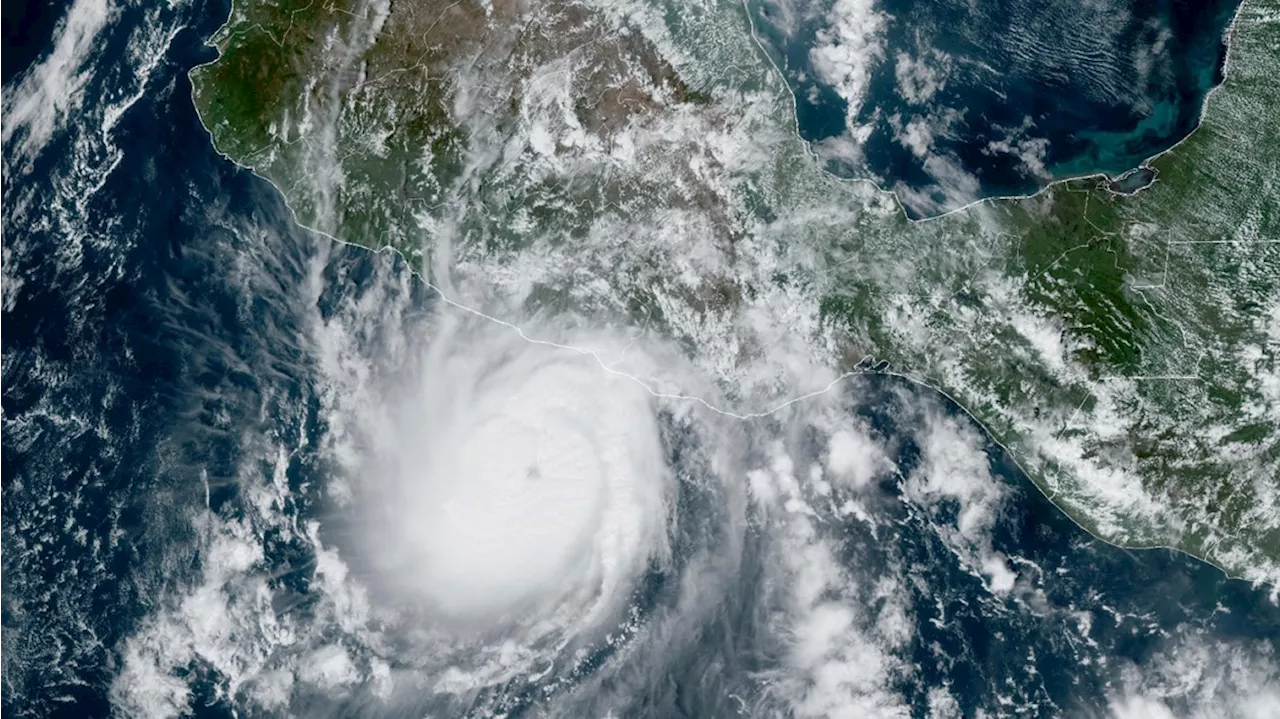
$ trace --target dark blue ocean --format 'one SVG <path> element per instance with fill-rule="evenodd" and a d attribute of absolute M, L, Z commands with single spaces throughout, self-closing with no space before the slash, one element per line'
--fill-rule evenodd
<path fill-rule="evenodd" d="M 338 246 L 298 228 L 275 188 L 216 153 L 193 108 L 187 71 L 214 56 L 204 41 L 228 15 L 225 2 L 125 9 L 108 22 L 91 54 L 103 70 L 90 76 L 80 108 L 62 118 L 34 157 L 20 155 L 21 130 L 4 149 L 3 452 L 3 712 L 6 717 L 121 717 L 111 689 L 127 662 L 125 642 L 198 582 L 207 559 L 197 539 L 199 518 L 210 513 L 228 522 L 245 516 L 248 488 L 276 481 L 261 446 L 290 446 L 282 481 L 291 492 L 278 511 L 300 524 L 319 515 L 326 472 L 316 361 L 303 321 L 310 310 L 329 314 L 367 293 L 369 283 L 409 273 L 397 257 Z M 903 478 L 920 460 L 911 432 L 918 399 L 971 427 L 959 408 L 896 377 L 875 375 L 844 388 L 845 411 L 891 441 L 901 473 L 882 479 L 875 496 L 876 525 L 847 519 L 822 525 L 839 537 L 840 561 L 852 575 L 873 577 L 896 566 L 910 569 L 901 600 L 912 609 L 904 659 L 911 668 L 892 686 L 914 716 L 930 716 L 931 689 L 947 686 L 961 716 L 1102 716 L 1132 676 L 1196 649 L 1211 661 L 1190 683 L 1227 672 L 1222 691 L 1241 690 L 1226 665 L 1243 660 L 1268 682 L 1280 676 L 1280 608 L 1268 593 L 1172 550 L 1125 550 L 1094 539 L 1055 508 L 997 446 L 988 442 L 989 466 L 1004 492 L 988 536 L 1019 577 L 1017 590 L 994 594 L 946 539 L 961 507 L 944 502 L 926 507 L 903 495 Z M 735 717 L 779 659 L 757 601 L 767 590 L 752 553 L 769 551 L 769 532 L 758 527 L 748 533 L 733 592 L 666 657 L 643 656 L 667 668 L 659 675 L 639 671 L 604 650 L 566 688 L 568 706 L 593 707 L 591 693 L 603 686 L 633 690 L 619 717 Z M 254 708 L 209 654 L 195 652 L 168 669 L 166 677 L 190 689 L 190 716 L 374 715 L 377 705 L 295 689 L 291 714 Z M 1188 126 L 1182 104 L 1170 100 L 1158 143 L 1143 146 L 1122 121 L 1091 125 L 1062 147 L 1054 172 L 1119 168 Z M 275 610 L 305 624 L 314 598 L 315 548 L 266 528 L 260 537 Z M 47 55 L 63 7 L 33 3 L 5 17 L 5 94 L 12 93 L 29 66 Z M 675 603 L 674 577 L 652 574 L 637 601 L 641 621 L 656 620 Z M 553 693 L 512 685 L 485 695 L 518 716 L 535 716 Z M 140 85 L 134 41 L 143 23 L 157 24 L 159 62 Z M 1217 74 L 1217 47 L 1178 61 L 1188 76 L 1206 83 Z M 719 509 L 691 488 L 678 506 L 687 527 Z M 436 298 L 421 283 L 405 282 L 404 302 L 428 312 Z M 1161 698 L 1179 717 L 1200 709 L 1191 690 Z M 1227 8 L 1183 10 L 1181 23 L 1221 22 Z M 319 256 L 325 264 L 320 300 L 308 300 L 309 269 Z M 107 132 L 99 107 L 131 98 L 137 95 Z M 682 457 L 696 450 L 668 436 L 670 461 L 696 475 Z M 975 96 L 972 115 L 1015 111 Z M 1203 37 L 1180 24 L 1178 37 L 1196 52 Z M 929 11 L 915 8 L 940 23 L 945 5 Z M 416 715 L 440 709 L 426 698 Z"/>
<path fill-rule="evenodd" d="M 1103 0 L 1099 2 L 1000 0 L 975 4 L 966 0 L 750 0 L 749 5 L 756 31 L 795 94 L 798 130 L 828 170 L 842 177 L 867 178 L 897 193 L 909 215 L 918 218 L 940 214 L 985 197 L 1030 194 L 1055 179 L 1098 173 L 1120 177 L 1181 140 L 1197 125 L 1207 92 L 1221 81 L 1228 30 L 1239 0 Z M 813 51 L 825 45 L 850 50 L 866 70 L 853 109 L 832 80 L 842 73 L 823 72 Z M 842 149 L 840 141 L 864 133 L 857 152 Z M 879 28 L 874 41 L 860 45 L 857 37 L 865 27 Z M 846 38 L 836 29 L 839 16 L 852 18 Z"/>

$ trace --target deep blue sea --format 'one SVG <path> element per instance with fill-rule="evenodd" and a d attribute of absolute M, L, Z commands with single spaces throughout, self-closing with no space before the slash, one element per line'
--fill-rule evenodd
<path fill-rule="evenodd" d="M 409 704 L 379 704 L 358 682 L 331 693 L 298 680 L 276 710 L 253 702 L 254 669 L 233 650 L 250 637 L 232 633 L 213 646 L 190 641 L 194 625 L 235 609 L 234 576 L 189 605 L 211 561 L 203 527 L 248 518 L 251 489 L 279 482 L 288 498 L 273 510 L 297 526 L 322 516 L 328 459 L 309 316 L 341 313 L 381 282 L 399 283 L 399 301 L 426 314 L 436 298 L 396 257 L 331 244 L 296 226 L 276 189 L 216 153 L 193 108 L 187 71 L 214 56 L 203 42 L 228 15 L 226 3 L 199 3 L 123 9 L 109 17 L 88 54 L 102 70 L 87 75 L 82 104 L 62 115 L 37 152 L 24 152 L 22 130 L 4 148 L 3 453 L 3 712 L 6 717 L 109 717 L 129 714 L 117 702 L 122 670 L 142 664 L 160 668 L 148 681 L 187 688 L 189 703 L 170 712 L 203 717 L 266 716 L 485 715 L 485 701 L 530 718 L 553 700 L 571 716 L 600 715 L 606 693 L 618 717 L 725 717 L 770 712 L 770 683 L 785 655 L 763 598 L 774 591 L 761 567 L 780 546 L 766 523 L 745 528 L 732 577 L 701 618 L 669 641 L 627 653 L 611 640 L 553 688 L 515 682 L 468 696 L 469 705 L 427 691 Z M 1167 549 L 1126 550 L 1093 539 L 1053 506 L 997 446 L 987 442 L 988 467 L 998 485 L 983 550 L 1004 557 L 1019 584 L 997 593 L 953 544 L 962 504 L 948 500 L 923 504 L 903 489 L 922 452 L 913 433 L 926 405 L 972 429 L 959 408 L 896 377 L 876 375 L 842 388 L 842 411 L 886 439 L 900 472 L 883 477 L 869 502 L 875 521 L 830 516 L 820 524 L 847 575 L 868 580 L 895 573 L 894 596 L 867 599 L 869 612 L 890 601 L 909 608 L 899 671 L 889 687 L 911 716 L 931 716 L 939 687 L 946 687 L 960 716 L 1109 716 L 1116 697 L 1131 689 L 1168 692 L 1157 697 L 1178 716 L 1200 716 L 1206 691 L 1238 694 L 1280 679 L 1280 611 L 1268 589 L 1229 579 L 1216 568 Z M 1120 169 L 1190 126 L 1193 106 L 1217 72 L 1220 27 L 1231 8 L 1208 2 L 1200 9 L 1139 3 L 1131 15 L 1171 23 L 1170 50 L 1180 101 L 1162 95 L 1145 140 L 1128 115 L 1104 118 L 1103 104 L 1075 103 L 1069 116 L 1056 114 L 1049 89 L 1015 82 L 978 91 L 957 81 L 944 103 L 971 102 L 969 116 L 1007 120 L 1032 108 L 1055 148 L 1054 173 Z M 263 665 L 290 672 L 296 645 L 339 640 L 362 662 L 375 654 L 396 670 L 414 665 L 393 646 L 362 645 L 357 634 L 315 613 L 317 548 L 270 526 L 254 527 L 264 557 L 247 570 L 266 578 L 273 621 L 286 616 L 306 633 L 263 649 Z M 664 628 L 680 602 L 681 547 L 716 547 L 718 496 L 698 488 L 697 443 L 673 430 L 666 437 L 668 456 L 686 482 L 677 509 L 683 531 L 671 566 L 648 574 L 637 593 L 633 622 Z M 33 2 L 5 19 L 5 94 L 50 51 L 64 7 Z M 911 2 L 896 12 L 890 43 L 904 42 L 911 12 L 921 17 L 921 41 L 957 54 L 995 46 L 990 32 L 1006 32 L 1012 18 L 995 14 L 940 46 L 941 27 L 955 27 L 954 7 Z M 821 440 L 798 432 L 789 440 L 795 457 L 821 454 Z M 159 633 L 157 617 L 184 605 L 190 625 Z M 982 170 L 992 192 L 1024 188 L 1000 170 Z M 779 431 L 762 422 L 740 430 L 761 446 Z M 131 655 L 129 639 L 154 636 L 146 657 Z M 802 113 L 802 132 L 839 132 Z M 910 174 L 884 147 L 881 167 Z M 990 76 L 973 69 L 955 71 L 975 84 Z M 288 449 L 277 465 L 264 447 Z M 973 172 L 990 159 L 975 150 Z M 627 641 L 652 642 L 656 630 Z"/>
<path fill-rule="evenodd" d="M 984 197 L 1030 194 L 1055 179 L 1098 173 L 1119 177 L 1179 141 L 1197 125 L 1207 92 L 1221 81 L 1228 29 L 1239 0 L 1101 0 L 1097 2 L 1004 0 L 980 3 L 956 0 L 753 0 L 748 3 L 757 32 L 795 94 L 798 131 L 828 170 L 843 177 L 866 178 L 897 193 L 909 215 L 919 218 L 943 213 Z M 857 92 L 841 94 L 840 85 L 850 65 L 861 69 Z M 831 56 L 854 61 L 823 64 L 822 47 L 838 48 Z M 861 136 L 854 151 L 840 141 Z M 871 39 L 861 39 L 867 27 L 876 29 Z"/>

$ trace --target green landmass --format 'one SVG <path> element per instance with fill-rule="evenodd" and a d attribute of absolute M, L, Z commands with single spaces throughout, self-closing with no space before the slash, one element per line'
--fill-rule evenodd
<path fill-rule="evenodd" d="M 1173 545 L 1255 580 L 1280 581 L 1280 93 L 1280 1 L 1247 0 L 1234 27 L 1226 81 L 1208 100 L 1204 122 L 1186 141 L 1154 160 L 1156 183 L 1132 196 L 1114 195 L 1101 177 L 1060 182 L 1031 198 L 985 202 L 935 220 L 909 223 L 886 194 L 825 175 L 794 134 L 791 98 L 753 39 L 740 2 L 681 5 L 550 3 L 532 15 L 518 5 L 423 2 L 389 4 L 239 2 L 214 40 L 222 56 L 193 73 L 197 108 L 221 151 L 279 186 L 302 224 L 356 245 L 401 252 L 422 276 L 442 287 L 462 278 L 489 289 L 476 301 L 515 296 L 526 313 L 574 312 L 645 327 L 685 346 L 744 401 L 761 388 L 736 378 L 743 365 L 768 365 L 771 341 L 741 318 L 765 315 L 803 341 L 815 361 L 849 370 L 868 355 L 947 393 L 981 421 L 1058 505 L 1099 536 L 1130 546 Z"/>

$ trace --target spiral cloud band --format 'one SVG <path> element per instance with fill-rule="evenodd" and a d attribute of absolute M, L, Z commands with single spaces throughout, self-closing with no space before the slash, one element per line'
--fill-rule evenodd
<path fill-rule="evenodd" d="M 449 624 L 481 627 L 556 615 L 581 623 L 600 618 L 619 602 L 649 562 L 662 559 L 666 551 L 667 494 L 671 487 L 650 395 L 634 381 L 606 372 L 592 356 L 528 342 L 495 325 L 451 321 L 401 381 L 394 397 L 392 440 L 383 444 L 383 461 L 366 481 L 375 497 L 369 528 L 387 579 Z"/>

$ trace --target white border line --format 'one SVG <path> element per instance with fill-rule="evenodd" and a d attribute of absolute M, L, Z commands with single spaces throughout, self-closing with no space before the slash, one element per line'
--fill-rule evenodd
<path fill-rule="evenodd" d="M 513 330 L 523 339 L 532 343 L 563 349 L 590 356 L 607 372 L 634 381 L 655 397 L 672 401 L 691 401 L 721 415 L 741 420 L 750 420 L 766 417 L 797 403 L 825 394 L 849 378 L 867 374 L 894 376 L 939 393 L 957 407 L 978 426 L 989 441 L 998 446 L 1032 486 L 1067 519 L 1093 539 L 1111 547 L 1127 550 L 1169 550 L 1218 569 L 1229 579 L 1247 582 L 1254 587 L 1270 586 L 1274 597 L 1280 590 L 1280 579 L 1248 579 L 1229 570 L 1212 559 L 1199 556 L 1179 547 L 1166 544 L 1121 544 L 1097 534 L 1060 505 L 1023 466 L 1015 454 L 966 406 L 942 388 L 934 385 L 926 378 L 889 370 L 886 362 L 881 369 L 852 370 L 839 375 L 823 388 L 794 397 L 764 412 L 738 414 L 719 408 L 699 396 L 666 394 L 654 391 L 644 380 L 611 368 L 594 350 L 529 337 L 522 328 L 451 299 L 425 277 L 402 252 L 389 245 L 376 249 L 340 238 L 302 223 L 284 192 L 271 180 L 252 167 L 240 164 L 217 147 L 212 134 L 197 108 L 197 119 L 208 134 L 214 151 L 232 164 L 259 178 L 276 190 L 297 227 L 340 244 L 379 254 L 386 252 L 398 254 L 414 276 L 439 295 L 440 299 L 451 306 Z M 824 174 L 841 182 L 869 183 L 879 192 L 892 195 L 904 217 L 911 223 L 929 222 L 989 202 L 1026 199 L 1034 197 L 1059 184 L 1092 177 L 1106 178 L 1105 172 L 1057 180 L 1029 195 L 984 198 L 941 215 L 915 220 L 907 216 L 896 193 L 879 188 L 873 181 L 863 178 L 841 178 L 823 170 Z M 1223 66 L 1223 81 L 1209 90 L 1201 107 L 1200 120 L 1192 131 L 1175 145 L 1149 158 L 1148 162 L 1175 149 L 1198 131 L 1203 124 L 1211 96 L 1226 84 L 1237 22 L 1247 4 L 1252 4 L 1255 0 L 1241 0 L 1226 34 L 1227 56 Z M 753 39 L 775 70 L 776 66 L 760 44 L 746 4 L 747 0 L 742 0 Z M 190 74 L 198 69 L 216 63 L 221 57 L 221 50 L 217 58 L 191 67 L 187 74 L 192 87 L 194 107 L 195 83 Z M 223 30 L 235 13 L 233 0 L 228 19 L 211 34 L 210 39 Z M 782 81 L 793 99 L 793 119 L 795 97 L 784 77 Z M 806 141 L 800 138 L 809 153 L 813 154 Z M 868 360 L 868 355 L 859 364 Z"/>
<path fill-rule="evenodd" d="M 1152 155 L 1114 179 L 1105 172 L 1086 173 L 1054 179 L 1031 193 L 983 197 L 939 214 L 913 219 L 895 190 L 883 188 L 872 179 L 842 177 L 827 170 L 810 142 L 800 135 L 796 94 L 787 81 L 785 72 L 775 62 L 770 52 L 762 43 L 748 4 L 751 0 L 741 0 L 751 37 L 769 65 L 773 68 L 792 101 L 792 115 L 795 138 L 801 142 L 806 152 L 825 176 L 842 183 L 868 183 L 878 192 L 891 195 L 899 210 L 909 223 L 931 222 L 984 204 L 1031 199 L 1059 185 L 1086 179 L 1098 179 L 1110 183 L 1141 169 L 1148 169 L 1156 174 L 1150 183 L 1131 193 L 1111 193 L 1123 197 L 1132 197 L 1157 183 L 1159 172 L 1150 163 L 1173 151 L 1197 133 L 1205 122 L 1208 107 L 1214 93 L 1226 84 L 1237 22 L 1246 5 L 1255 0 L 1240 0 L 1235 12 L 1224 33 L 1225 55 L 1222 67 L 1222 81 L 1209 89 L 1202 100 L 1196 124 L 1185 136 L 1166 149 Z"/>

